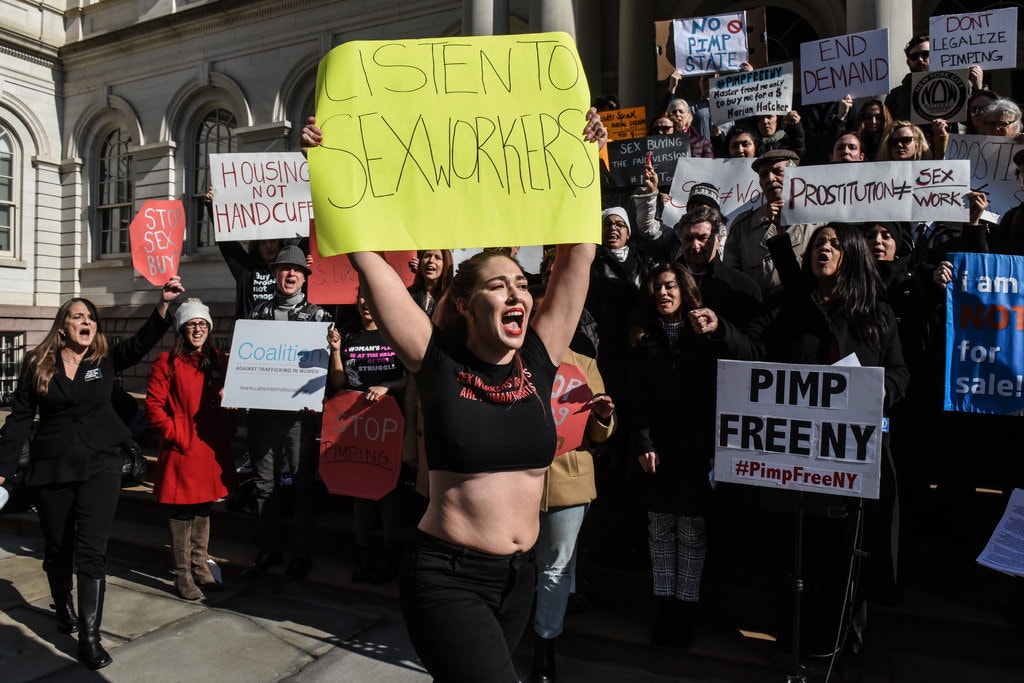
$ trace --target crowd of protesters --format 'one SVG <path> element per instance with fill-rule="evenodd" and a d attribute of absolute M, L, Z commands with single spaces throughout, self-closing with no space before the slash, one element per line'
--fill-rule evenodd
<path fill-rule="evenodd" d="M 727 545 L 739 519 L 753 520 L 766 549 L 754 571 L 770 578 L 780 649 L 793 638 L 785 590 L 793 499 L 712 482 L 717 360 L 725 358 L 820 364 L 855 355 L 861 365 L 885 368 L 884 408 L 892 427 L 884 442 L 880 499 L 865 503 L 833 496 L 810 497 L 807 532 L 816 547 L 807 567 L 806 647 L 844 657 L 852 672 L 860 662 L 868 600 L 900 600 L 901 521 L 920 522 L 930 485 L 937 484 L 951 520 L 972 490 L 957 461 L 978 447 L 968 433 L 1008 433 L 1008 419 L 977 415 L 943 419 L 941 401 L 945 287 L 951 280 L 950 251 L 1024 254 L 1021 211 L 1013 209 L 997 224 L 984 223 L 985 193 L 968 193 L 968 222 L 780 224 L 786 170 L 800 164 L 940 159 L 952 132 L 1018 137 L 1022 115 L 1017 103 L 984 87 L 984 73 L 974 66 L 966 126 L 938 120 L 923 128 L 909 122 L 909 79 L 883 97 L 802 107 L 790 112 L 712 126 L 707 105 L 709 77 L 699 77 L 700 98 L 691 103 L 677 95 L 683 76 L 677 71 L 649 124 L 649 134 L 686 133 L 691 156 L 748 158 L 759 179 L 764 203 L 726 220 L 715 185 L 695 184 L 683 217 L 670 226 L 660 220 L 666 197 L 650 165 L 640 188 L 612 188 L 600 217 L 601 245 L 548 253 L 536 279 L 514 260 L 515 248 L 491 249 L 460 265 L 446 249 L 421 250 L 411 263 L 417 279 L 407 294 L 383 260 L 371 253 L 353 255 L 362 286 L 356 306 L 329 311 L 306 300 L 305 283 L 313 265 L 304 245 L 277 240 L 218 244 L 236 284 L 236 319 L 329 322 L 329 391 L 359 391 L 370 404 L 394 394 L 405 415 L 405 476 L 428 501 L 405 564 L 399 564 L 402 514 L 398 492 L 377 501 L 355 501 L 355 582 L 400 580 L 405 614 L 419 656 L 439 680 L 517 680 L 510 656 L 529 619 L 529 597 L 536 585 L 534 682 L 555 682 L 555 648 L 580 565 L 593 558 L 609 563 L 646 537 L 656 612 L 651 618 L 653 644 L 687 647 L 700 627 L 697 610 L 706 556 Z M 242 469 L 255 475 L 258 550 L 241 575 L 253 581 L 290 554 L 285 574 L 300 581 L 312 570 L 320 415 L 306 411 L 250 410 L 243 418 L 219 406 L 227 358 L 211 345 L 212 317 L 202 301 L 189 299 L 173 317 L 176 341 L 154 364 L 145 413 L 161 439 L 154 491 L 168 513 L 177 593 L 192 601 L 221 586 L 208 557 L 211 505 L 236 485 L 230 441 L 238 422 L 246 425 L 248 458 Z M 108 351 L 94 306 L 76 298 L 61 308 L 44 345 L 29 354 L 0 450 L 0 480 L 11 475 L 36 410 L 41 418 L 29 483 L 38 489 L 51 591 L 61 631 L 80 631 L 79 657 L 93 669 L 111 663 L 99 642 L 105 546 L 113 511 L 117 434 L 70 433 L 74 399 L 148 351 L 172 322 L 166 306 L 182 289 L 172 280 L 155 315 L 134 339 Z M 547 431 L 531 432 L 537 408 L 517 398 L 515 415 L 452 402 L 450 367 L 468 368 L 494 386 L 529 387 L 545 409 L 558 359 L 582 367 L 594 394 L 584 443 L 551 462 Z M 911 72 L 929 68 L 929 37 L 916 35 L 904 49 Z M 1006 493 L 1023 482 L 1021 462 L 995 464 L 994 483 Z M 303 149 L 320 144 L 323 135 L 312 118 L 303 132 Z M 603 143 L 607 134 L 593 113 L 585 137 Z M 72 564 L 78 565 L 79 617 L 71 602 Z M 108 418 L 108 402 L 90 396 L 96 418 Z M 291 524 L 284 526 L 284 493 L 291 486 Z M 840 568 L 849 565 L 865 580 L 850 581 Z M 596 109 L 617 107 L 616 98 L 604 96 Z M 64 445 L 43 447 L 51 431 Z M 373 361 L 354 351 L 373 346 Z M 64 466 L 72 455 L 89 466 Z M 1024 150 L 1013 158 L 1020 176 Z"/>

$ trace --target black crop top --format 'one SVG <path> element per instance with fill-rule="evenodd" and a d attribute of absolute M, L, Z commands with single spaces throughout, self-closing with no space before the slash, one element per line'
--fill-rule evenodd
<path fill-rule="evenodd" d="M 524 470 L 547 467 L 552 461 L 556 446 L 556 435 L 550 405 L 550 398 L 557 366 L 552 364 L 544 344 L 532 329 L 527 329 L 523 346 L 518 354 L 522 369 L 517 361 L 504 365 L 492 365 L 478 359 L 464 347 L 449 340 L 435 327 L 416 378 L 423 412 L 425 449 L 429 468 L 466 474 L 487 472 Z"/>

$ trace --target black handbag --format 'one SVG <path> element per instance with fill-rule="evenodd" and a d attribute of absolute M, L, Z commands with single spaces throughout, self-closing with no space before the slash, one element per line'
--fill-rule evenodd
<path fill-rule="evenodd" d="M 138 443 L 134 439 L 121 446 L 123 458 L 121 470 L 121 487 L 126 488 L 136 486 L 144 483 L 148 468 L 148 462 L 144 456 Z"/>

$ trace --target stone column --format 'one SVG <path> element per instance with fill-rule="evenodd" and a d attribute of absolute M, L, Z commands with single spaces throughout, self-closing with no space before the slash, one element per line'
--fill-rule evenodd
<path fill-rule="evenodd" d="M 531 31 L 538 32 L 563 31 L 576 39 L 576 2 L 572 0 L 531 0 L 530 9 L 530 23 Z"/>
<path fill-rule="evenodd" d="M 890 57 L 890 84 L 895 88 L 909 71 L 906 65 L 906 59 L 903 48 L 917 31 L 913 23 L 912 3 L 905 0 L 847 0 L 847 32 L 852 33 L 885 28 L 889 29 Z M 927 32 L 927 25 L 920 27 L 920 32 Z"/>
<path fill-rule="evenodd" d="M 462 34 L 468 36 L 504 35 L 509 33 L 509 5 L 508 0 L 463 0 L 463 11 Z"/>
<path fill-rule="evenodd" d="M 618 92 L 620 107 L 645 106 L 650 109 L 657 103 L 654 91 L 656 77 L 654 28 L 651 4 L 645 0 L 619 0 L 619 15 Z M 653 116 L 652 112 L 648 110 L 648 115 Z"/>

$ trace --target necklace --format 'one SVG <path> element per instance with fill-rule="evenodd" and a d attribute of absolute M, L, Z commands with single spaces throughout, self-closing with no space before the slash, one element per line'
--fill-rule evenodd
<path fill-rule="evenodd" d="M 81 363 L 81 358 L 76 359 L 72 358 L 68 358 L 62 350 L 61 354 L 62 358 L 65 362 L 77 365 Z"/>

